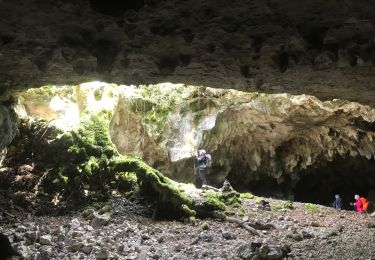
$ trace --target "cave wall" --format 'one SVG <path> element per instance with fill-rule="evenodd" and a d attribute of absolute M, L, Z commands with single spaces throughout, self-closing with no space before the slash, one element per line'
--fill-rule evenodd
<path fill-rule="evenodd" d="M 294 94 L 311 94 L 323 99 L 340 98 L 372 105 L 375 98 L 374 83 L 375 41 L 374 43 L 375 3 L 369 0 L 359 1 L 293 0 L 289 1 L 273 0 L 202 1 L 196 0 L 182 1 L 166 0 L 118 1 L 2 0 L 0 6 L 0 91 L 21 89 L 49 84 L 74 84 L 95 80 L 128 84 L 153 83 L 166 81 L 273 93 L 286 92 Z"/>
<path fill-rule="evenodd" d="M 260 94 L 239 105 L 229 107 L 218 115 L 215 126 L 209 131 L 205 133 L 203 144 L 212 154 L 215 161 L 216 175 L 229 179 L 234 185 L 249 187 L 253 183 L 260 183 L 260 181 L 284 185 L 286 189 L 290 190 L 310 168 L 319 169 L 322 163 L 330 162 L 337 158 L 362 158 L 369 161 L 374 159 L 375 147 L 373 141 L 375 137 L 374 126 L 375 113 L 373 109 L 354 103 L 339 101 L 322 102 L 314 97 L 307 96 L 268 95 Z M 231 167 L 223 167 L 227 164 Z"/>
<path fill-rule="evenodd" d="M 12 106 L 4 105 L 3 106 L 0 102 L 0 167 L 1 165 L 1 151 L 10 144 L 17 132 L 17 128 L 16 126 L 17 120 L 17 116 Z"/>
<path fill-rule="evenodd" d="M 0 166 L 1 166 L 3 155 L 6 154 L 6 147 L 10 144 L 14 137 L 17 133 L 17 115 L 14 108 L 16 104 L 16 99 L 8 94 L 0 95 Z"/>

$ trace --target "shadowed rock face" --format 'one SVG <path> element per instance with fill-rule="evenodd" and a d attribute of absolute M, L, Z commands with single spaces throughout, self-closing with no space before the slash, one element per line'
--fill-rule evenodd
<path fill-rule="evenodd" d="M 9 145 L 13 139 L 16 134 L 17 130 L 16 124 L 17 120 L 17 118 L 16 114 L 13 109 L 6 106 L 4 106 L 0 104 L 0 155 L 0 166 L 2 158 L 1 154 L 1 150 Z"/>
<path fill-rule="evenodd" d="M 265 192 L 264 188 L 273 195 L 292 193 L 302 179 L 305 184 L 296 189 L 305 194 L 311 194 L 306 200 L 311 201 L 319 201 L 319 194 L 323 189 L 326 193 L 322 195 L 325 199 L 331 196 L 324 196 L 339 191 L 346 191 L 358 189 L 365 190 L 372 186 L 373 181 L 368 173 L 374 170 L 374 156 L 375 148 L 373 144 L 374 137 L 374 111 L 368 107 L 363 107 L 358 104 L 339 101 L 327 102 L 322 102 L 312 97 L 304 96 L 271 95 L 255 97 L 239 106 L 230 107 L 218 115 L 215 127 L 206 133 L 203 143 L 212 154 L 216 161 L 213 170 L 218 178 L 222 173 L 221 180 L 225 176 L 238 188 L 250 188 L 255 191 Z M 307 187 L 311 188 L 310 193 L 306 191 Z"/>
<path fill-rule="evenodd" d="M 233 88 L 271 93 L 311 94 L 323 99 L 339 98 L 369 104 L 375 101 L 374 80 L 375 44 L 374 39 L 375 3 L 369 0 L 357 1 L 294 0 L 288 1 L 274 0 L 202 1 L 198 0 L 180 1 L 165 0 L 119 1 L 2 0 L 0 6 L 0 91 L 9 90 L 52 84 L 68 84 L 99 80 L 124 84 L 154 83 L 167 81 L 215 87 Z"/>
<path fill-rule="evenodd" d="M 268 95 L 260 95 L 252 96 L 240 95 L 243 99 L 237 97 L 232 100 L 242 100 L 238 103 L 234 102 L 219 112 L 214 127 L 206 131 L 201 144 L 212 154 L 214 161 L 211 179 L 220 183 L 224 178 L 228 178 L 235 187 L 253 188 L 276 186 L 283 187 L 279 191 L 284 193 L 293 189 L 300 179 L 309 174 L 318 172 L 327 165 L 334 166 L 339 159 L 348 160 L 347 166 L 354 165 L 348 161 L 362 160 L 370 163 L 374 157 L 374 110 L 358 104 L 340 101 L 322 102 L 310 96 Z M 348 168 L 347 173 L 352 175 L 357 170 Z M 262 183 L 268 185 L 258 185 Z M 279 192 L 275 189 L 275 193 Z"/>

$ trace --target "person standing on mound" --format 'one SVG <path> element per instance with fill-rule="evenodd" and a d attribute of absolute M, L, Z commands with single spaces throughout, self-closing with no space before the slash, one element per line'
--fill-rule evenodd
<path fill-rule="evenodd" d="M 206 151 L 202 149 L 203 150 L 198 150 L 197 154 L 196 155 L 196 172 L 198 179 L 197 187 L 201 189 L 202 185 L 208 185 L 207 178 L 208 170 L 211 166 L 212 159 L 211 155 L 206 152 Z"/>

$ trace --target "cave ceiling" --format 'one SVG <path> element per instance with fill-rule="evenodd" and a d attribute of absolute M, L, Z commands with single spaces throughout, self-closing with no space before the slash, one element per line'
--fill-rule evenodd
<path fill-rule="evenodd" d="M 341 98 L 373 106 L 375 99 L 375 1 L 337 0 L 238 0 L 234 1 L 214 0 L 203 1 L 199 0 L 176 1 L 172 0 L 116 1 L 0 0 L 0 93 L 49 84 L 73 84 L 96 80 L 124 84 L 146 84 L 168 82 L 229 88 L 270 93 L 312 94 L 322 99 Z"/>

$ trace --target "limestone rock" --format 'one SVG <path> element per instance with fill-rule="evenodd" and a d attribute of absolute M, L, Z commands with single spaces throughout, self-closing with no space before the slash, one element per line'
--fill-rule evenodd
<path fill-rule="evenodd" d="M 70 223 L 70 227 L 73 229 L 78 229 L 76 228 L 80 227 L 81 223 L 80 222 L 77 218 L 73 218 Z"/>
<path fill-rule="evenodd" d="M 46 245 L 50 245 L 52 243 L 52 239 L 51 235 L 45 235 L 41 236 L 39 242 L 41 243 L 39 244 Z"/>
<path fill-rule="evenodd" d="M 97 214 L 95 214 L 93 220 L 92 218 L 91 224 L 93 228 L 97 229 L 105 225 L 110 221 L 111 217 L 111 213 L 108 213 L 108 212 L 101 215 Z"/>
<path fill-rule="evenodd" d="M 78 251 L 83 247 L 83 243 L 80 241 L 76 239 L 70 239 L 69 241 L 68 239 L 66 246 L 68 247 L 69 251 L 73 252 L 77 252 Z"/>
<path fill-rule="evenodd" d="M 83 247 L 81 249 L 82 252 L 86 254 L 90 254 L 92 251 L 93 250 L 93 246 L 91 245 L 83 245 Z"/>
<path fill-rule="evenodd" d="M 106 213 L 111 212 L 112 208 L 110 205 L 107 205 L 105 206 L 99 210 L 99 214 L 103 214 Z"/>
<path fill-rule="evenodd" d="M 34 243 L 39 241 L 40 235 L 39 231 L 27 231 L 25 234 L 25 236 L 27 240 L 29 243 L 30 244 Z"/>
<path fill-rule="evenodd" d="M 0 104 L 0 152 L 5 148 L 6 147 L 10 144 L 17 132 L 16 127 L 16 115 L 13 109 L 9 107 Z M 0 155 L 0 167 L 1 165 L 2 157 L 1 152 Z"/>
<path fill-rule="evenodd" d="M 82 212 L 82 214 L 81 214 L 83 218 L 85 218 L 87 220 L 92 220 L 94 217 L 95 213 L 94 209 L 89 208 Z"/>
<path fill-rule="evenodd" d="M 107 249 L 106 248 L 101 248 L 95 255 L 97 260 L 98 259 L 108 259 L 109 255 L 109 253 Z"/>

